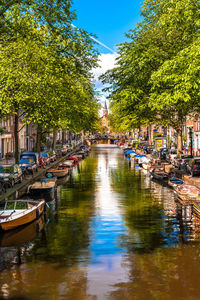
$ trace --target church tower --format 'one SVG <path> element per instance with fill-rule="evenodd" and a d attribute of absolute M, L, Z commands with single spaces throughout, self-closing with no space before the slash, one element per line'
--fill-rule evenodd
<path fill-rule="evenodd" d="M 104 133 L 108 133 L 109 131 L 109 122 L 108 117 L 109 117 L 107 105 L 106 100 L 104 106 L 103 110 L 103 114 L 101 118 L 101 126 L 102 130 Z"/>
<path fill-rule="evenodd" d="M 107 117 L 108 115 L 108 110 L 106 100 L 105 101 L 103 112 L 103 116 Z"/>

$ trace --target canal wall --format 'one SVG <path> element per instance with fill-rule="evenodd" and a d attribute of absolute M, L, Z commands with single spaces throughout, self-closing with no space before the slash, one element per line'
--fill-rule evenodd
<path fill-rule="evenodd" d="M 58 165 L 69 157 L 71 156 L 79 150 L 81 145 L 79 145 L 74 150 L 59 158 L 54 162 L 44 168 L 39 168 L 38 172 L 37 172 L 32 175 L 31 176 L 30 174 L 31 178 L 27 178 L 23 179 L 22 183 L 16 184 L 15 183 L 14 187 L 8 189 L 6 193 L 0 196 L 0 201 L 2 201 L 10 199 L 16 199 L 20 197 L 24 194 L 25 194 L 29 185 L 32 184 L 43 176 L 51 169 L 58 166 Z"/>

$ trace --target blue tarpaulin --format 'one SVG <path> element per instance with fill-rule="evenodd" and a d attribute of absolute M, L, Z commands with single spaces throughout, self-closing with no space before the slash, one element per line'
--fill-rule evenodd
<path fill-rule="evenodd" d="M 131 150 L 127 150 L 126 152 L 125 150 L 125 155 L 128 155 L 132 153 L 137 153 L 135 151 Z"/>

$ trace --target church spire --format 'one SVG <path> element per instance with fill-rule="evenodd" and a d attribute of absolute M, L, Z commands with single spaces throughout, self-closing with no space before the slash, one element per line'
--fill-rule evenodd
<path fill-rule="evenodd" d="M 106 100 L 105 101 L 103 112 L 103 116 L 108 116 L 108 110 Z"/>
<path fill-rule="evenodd" d="M 105 101 L 104 110 L 108 110 L 107 107 L 106 99 Z"/>

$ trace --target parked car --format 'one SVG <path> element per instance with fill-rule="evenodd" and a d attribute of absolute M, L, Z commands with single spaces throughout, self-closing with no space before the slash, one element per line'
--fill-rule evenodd
<path fill-rule="evenodd" d="M 186 170 L 187 168 L 186 164 L 187 165 L 189 161 L 190 160 L 194 157 L 193 156 L 185 154 L 182 154 L 178 156 L 174 159 L 174 163 L 175 167 L 176 167 L 181 170 Z"/>
<path fill-rule="evenodd" d="M 69 152 L 73 150 L 73 148 L 71 144 L 66 145 L 67 148 L 67 152 Z"/>
<path fill-rule="evenodd" d="M 25 174 L 29 173 L 33 174 L 33 173 L 38 171 L 38 166 L 33 159 L 33 158 L 28 157 L 26 158 L 24 157 L 20 159 L 19 164 L 19 165 L 22 170 L 23 174 Z"/>
<path fill-rule="evenodd" d="M 56 161 L 56 154 L 54 152 L 50 151 L 47 152 L 50 158 L 50 162 L 52 162 Z"/>
<path fill-rule="evenodd" d="M 22 152 L 24 153 L 20 154 L 20 159 L 31 159 L 35 162 L 38 167 L 39 163 L 39 157 L 38 153 L 32 152 Z"/>
<path fill-rule="evenodd" d="M 160 151 L 160 159 L 162 160 L 166 160 L 166 156 L 169 151 L 169 148 L 161 148 Z"/>
<path fill-rule="evenodd" d="M 18 164 L 13 164 L 11 165 L 0 165 L 0 180 L 4 179 L 3 180 L 6 184 L 7 187 L 14 186 L 15 183 L 22 182 L 23 178 L 23 174 L 21 169 Z"/>
<path fill-rule="evenodd" d="M 62 147 L 60 146 L 56 146 L 56 155 L 57 157 L 61 157 L 62 155 Z"/>
<path fill-rule="evenodd" d="M 159 158 L 159 151 L 155 149 L 152 151 L 151 157 L 152 155 L 152 158 L 157 159 Z"/>
<path fill-rule="evenodd" d="M 50 157 L 48 153 L 41 153 L 40 156 L 40 158 L 41 156 L 46 165 L 48 165 L 52 162 L 51 161 Z"/>
<path fill-rule="evenodd" d="M 187 171 L 193 176 L 196 175 L 200 175 L 200 158 L 193 158 L 195 159 L 190 159 L 186 166 Z"/>
<path fill-rule="evenodd" d="M 175 149 L 169 149 L 169 150 L 166 154 L 166 159 L 169 163 L 174 164 L 174 161 L 177 155 L 177 150 Z"/>
<path fill-rule="evenodd" d="M 68 147 L 65 145 L 64 145 L 61 150 L 62 156 L 66 155 L 68 151 Z"/>
<path fill-rule="evenodd" d="M 154 149 L 154 146 L 150 145 L 145 145 L 143 149 L 146 154 L 151 154 Z"/>

